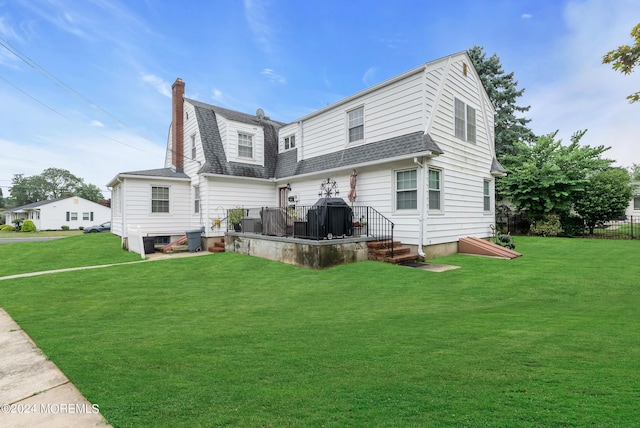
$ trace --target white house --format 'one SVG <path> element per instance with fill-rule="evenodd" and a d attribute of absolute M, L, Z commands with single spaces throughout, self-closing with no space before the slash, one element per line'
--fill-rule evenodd
<path fill-rule="evenodd" d="M 285 207 L 289 198 L 300 206 L 312 206 L 318 199 L 319 188 L 325 181 L 334 181 L 345 199 L 350 188 L 350 174 L 357 172 L 357 196 L 353 206 L 370 206 L 394 223 L 394 238 L 412 246 L 417 253 L 429 256 L 457 252 L 457 239 L 469 236 L 489 238 L 494 220 L 494 181 L 505 172 L 496 159 L 494 145 L 494 108 L 467 53 L 461 52 L 422 65 L 287 124 L 271 120 L 260 108 L 256 115 L 241 113 L 183 97 L 185 84 L 180 78 L 173 85 L 173 114 L 164 169 L 119 173 L 108 184 L 112 191 L 112 231 L 126 239 L 128 228 L 138 227 L 148 235 L 173 237 L 184 234 L 186 230 L 204 227 L 207 237 L 224 235 L 224 231 L 211 227 L 213 219 L 226 217 L 226 210 L 235 207 Z"/>
<path fill-rule="evenodd" d="M 11 224 L 14 219 L 32 220 L 36 226 L 37 230 L 59 230 L 64 226 L 68 226 L 71 230 L 82 228 L 109 221 L 111 218 L 111 209 L 99 204 L 77 196 L 67 197 L 37 202 L 6 210 L 4 213 L 6 223 Z"/>
<path fill-rule="evenodd" d="M 635 181 L 631 184 L 637 186 L 633 193 L 633 197 L 630 202 L 629 206 L 627 209 L 625 214 L 629 217 L 633 216 L 635 221 L 640 221 L 640 181 Z"/>

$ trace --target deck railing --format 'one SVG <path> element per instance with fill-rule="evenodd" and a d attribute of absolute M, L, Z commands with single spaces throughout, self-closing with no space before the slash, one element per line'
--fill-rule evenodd
<path fill-rule="evenodd" d="M 245 233 L 316 240 L 346 238 L 370 238 L 370 240 L 387 241 L 391 252 L 393 252 L 393 242 L 394 224 L 387 218 L 372 207 L 364 206 L 298 206 L 285 208 L 281 207 L 235 208 L 227 211 L 227 230 L 239 233 Z"/>

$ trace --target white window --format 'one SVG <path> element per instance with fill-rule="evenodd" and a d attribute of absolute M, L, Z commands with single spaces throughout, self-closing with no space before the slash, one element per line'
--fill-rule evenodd
<path fill-rule="evenodd" d="M 200 211 L 200 190 L 199 186 L 194 186 L 194 211 L 195 213 L 199 213 Z"/>
<path fill-rule="evenodd" d="M 428 188 L 429 210 L 441 210 L 442 205 L 441 201 L 442 195 L 442 171 L 437 169 L 431 169 L 431 167 L 428 171 L 428 182 L 429 190 Z"/>
<path fill-rule="evenodd" d="M 169 213 L 169 187 L 152 186 L 151 203 L 151 213 Z"/>
<path fill-rule="evenodd" d="M 484 185 L 483 190 L 484 211 L 489 212 L 491 211 L 491 204 L 490 185 L 490 181 L 488 180 L 484 180 L 483 185 Z"/>
<path fill-rule="evenodd" d="M 253 157 L 253 144 L 252 135 L 244 134 L 242 133 L 238 133 L 238 156 L 242 157 L 251 158 Z"/>
<path fill-rule="evenodd" d="M 284 141 L 284 149 L 286 150 L 290 149 L 295 148 L 295 135 L 291 135 L 291 136 L 285 138 Z"/>
<path fill-rule="evenodd" d="M 195 133 L 193 136 L 192 134 L 190 138 L 191 144 L 191 158 L 194 159 L 196 158 L 196 144 Z"/>
<path fill-rule="evenodd" d="M 411 170 L 401 171 L 396 171 L 396 210 L 400 210 L 417 209 L 417 172 L 416 168 Z"/>
<path fill-rule="evenodd" d="M 475 143 L 476 141 L 476 110 L 455 97 L 454 102 L 454 114 L 455 118 L 454 122 L 454 136 L 463 140 Z"/>
<path fill-rule="evenodd" d="M 78 219 L 78 213 L 76 212 L 71 212 L 70 215 L 70 220 L 73 221 L 77 221 Z"/>
<path fill-rule="evenodd" d="M 348 112 L 348 141 L 351 142 L 359 141 L 364 139 L 364 106 L 357 109 Z"/>
<path fill-rule="evenodd" d="M 90 213 L 88 212 L 83 212 L 83 220 L 90 220 Z"/>
<path fill-rule="evenodd" d="M 634 210 L 640 210 L 640 196 L 635 196 L 634 199 Z"/>

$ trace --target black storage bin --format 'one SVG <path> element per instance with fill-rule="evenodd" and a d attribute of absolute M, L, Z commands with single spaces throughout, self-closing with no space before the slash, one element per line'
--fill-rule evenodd
<path fill-rule="evenodd" d="M 144 251 L 145 254 L 151 254 L 155 253 L 155 238 L 153 237 L 143 237 L 143 241 Z"/>

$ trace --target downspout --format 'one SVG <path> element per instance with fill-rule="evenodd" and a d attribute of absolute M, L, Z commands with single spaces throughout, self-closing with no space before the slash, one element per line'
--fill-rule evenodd
<path fill-rule="evenodd" d="M 424 196 L 424 167 L 421 161 L 416 157 L 414 157 L 414 163 L 419 166 L 418 181 L 418 201 L 419 227 L 419 236 L 418 253 L 421 258 L 427 257 L 423 250 L 423 241 L 424 219 L 424 204 L 423 200 Z"/>

